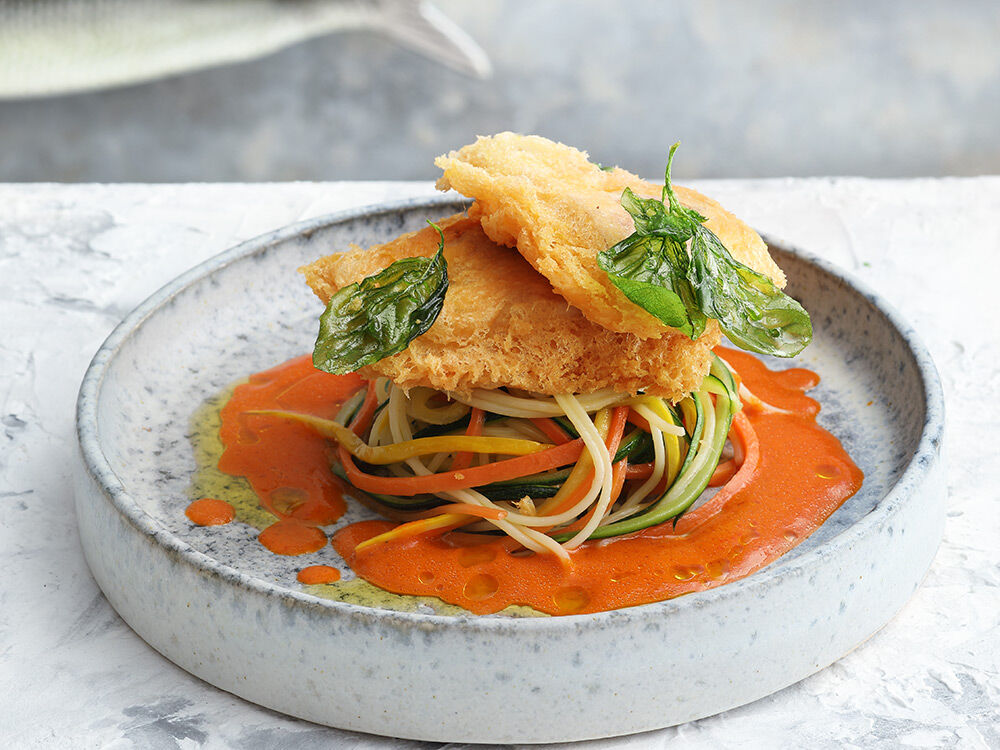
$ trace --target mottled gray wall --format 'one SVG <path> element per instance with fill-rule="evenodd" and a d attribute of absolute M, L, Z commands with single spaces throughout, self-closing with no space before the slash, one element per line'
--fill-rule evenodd
<path fill-rule="evenodd" d="M 751 2 L 556 2 L 439 0 L 437 4 L 482 44 L 494 62 L 496 74 L 487 82 L 463 78 L 369 33 L 339 35 L 302 44 L 265 59 L 120 90 L 37 101 L 0 102 L 0 180 L 143 181 L 431 178 L 433 156 L 469 141 L 475 134 L 510 129 L 543 134 L 589 150 L 594 158 L 653 176 L 661 172 L 667 146 L 677 138 L 683 142 L 676 173 L 688 177 L 852 174 L 878 176 L 1000 173 L 1000 2 L 794 2 L 786 0 Z"/>

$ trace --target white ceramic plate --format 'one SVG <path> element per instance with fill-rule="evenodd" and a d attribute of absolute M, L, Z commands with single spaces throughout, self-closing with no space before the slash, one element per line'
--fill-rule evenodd
<path fill-rule="evenodd" d="M 318 257 L 354 244 L 383 242 L 465 206 L 446 197 L 332 215 L 245 243 L 191 270 L 146 301 L 116 329 L 95 357 L 81 388 L 77 421 L 82 455 L 77 484 L 77 512 L 86 559 L 109 601 L 136 632 L 171 661 L 212 684 L 267 707 L 331 726 L 408 738 L 476 742 L 537 742 L 586 739 L 648 730 L 704 717 L 772 693 L 832 663 L 883 626 L 913 593 L 939 546 L 946 486 L 939 452 L 943 423 L 943 399 L 933 364 L 909 326 L 874 295 L 815 257 L 771 245 L 789 280 L 789 291 L 811 311 L 815 340 L 798 362 L 822 374 L 820 423 L 839 437 L 866 475 L 864 486 L 819 531 L 782 559 L 744 580 L 672 600 L 613 612 L 555 618 L 475 617 L 403 598 L 359 605 L 350 584 L 337 602 L 335 589 L 306 588 L 294 580 L 304 559 L 273 556 L 256 543 L 257 529 L 241 522 L 214 528 L 193 527 L 184 516 L 195 466 L 190 438 L 191 416 L 203 402 L 243 376 L 311 350 L 320 307 L 294 269 Z M 351 574 L 329 546 L 307 561 L 334 564 Z M 365 516 L 355 506 L 338 525 Z"/>

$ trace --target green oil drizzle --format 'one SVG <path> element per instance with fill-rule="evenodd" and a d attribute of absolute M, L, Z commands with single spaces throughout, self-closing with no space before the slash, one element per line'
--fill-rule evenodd
<path fill-rule="evenodd" d="M 430 607 L 436 614 L 450 615 L 468 614 L 462 608 L 446 603 L 439 599 L 430 597 L 419 597 L 398 595 L 381 589 L 360 578 L 356 577 L 350 580 L 343 580 L 330 584 L 311 585 L 303 586 L 305 592 L 321 598 L 369 607 L 387 609 L 404 612 L 426 611 L 426 607 Z"/>

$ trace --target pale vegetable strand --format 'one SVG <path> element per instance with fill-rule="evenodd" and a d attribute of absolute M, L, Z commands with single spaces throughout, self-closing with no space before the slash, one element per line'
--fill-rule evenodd
<path fill-rule="evenodd" d="M 587 413 L 576 397 L 569 395 L 558 395 L 555 399 L 584 441 L 594 465 L 594 479 L 591 489 L 599 488 L 600 494 L 595 511 L 581 530 L 562 545 L 567 549 L 574 549 L 593 533 L 611 502 L 612 480 L 611 457 L 604 440 Z"/>

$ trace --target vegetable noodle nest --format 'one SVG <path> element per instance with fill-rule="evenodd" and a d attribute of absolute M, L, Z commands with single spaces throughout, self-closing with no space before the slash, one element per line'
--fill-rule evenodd
<path fill-rule="evenodd" d="M 608 389 L 583 396 L 564 394 L 552 397 L 483 390 L 455 397 L 418 387 L 408 393 L 384 378 L 373 381 L 346 402 L 334 420 L 289 413 L 277 413 L 300 421 L 339 444 L 339 465 L 333 470 L 366 495 L 367 503 L 386 516 L 407 522 L 358 546 L 357 552 L 370 545 L 430 531 L 468 526 L 470 531 L 500 530 L 526 549 L 568 559 L 568 552 L 589 539 L 625 535 L 677 517 L 694 503 L 716 473 L 733 417 L 740 403 L 735 380 L 723 360 L 713 356 L 712 369 L 701 388 L 674 407 L 659 397 L 619 395 Z"/>

